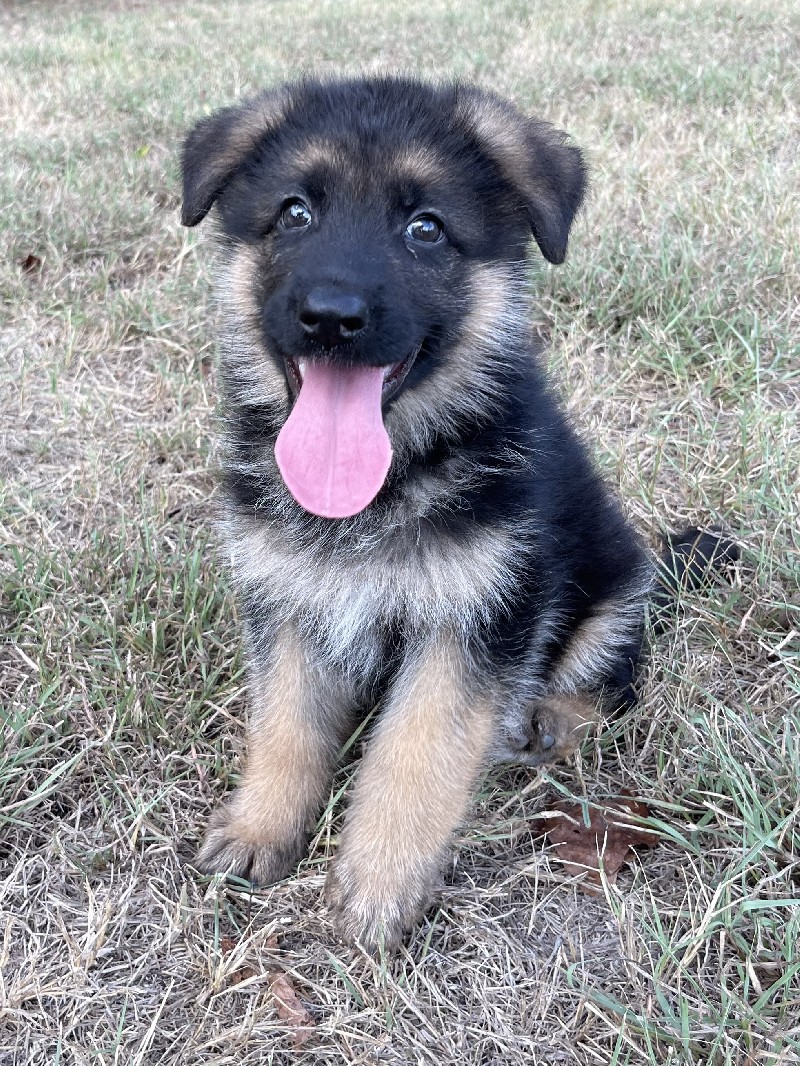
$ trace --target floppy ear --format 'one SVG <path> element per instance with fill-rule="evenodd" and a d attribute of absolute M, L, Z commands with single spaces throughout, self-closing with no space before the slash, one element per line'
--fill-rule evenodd
<path fill-rule="evenodd" d="M 287 98 L 284 91 L 264 93 L 238 106 L 222 109 L 203 119 L 193 127 L 184 141 L 181 159 L 183 185 L 182 224 L 188 227 L 196 226 L 206 215 L 226 184 L 253 150 L 283 118 Z"/>
<path fill-rule="evenodd" d="M 528 118 L 512 105 L 489 94 L 474 90 L 467 90 L 464 96 L 467 119 L 474 132 L 524 198 L 532 233 L 544 257 L 551 263 L 560 264 L 565 260 L 570 227 L 583 199 L 586 182 L 586 170 L 580 150 L 568 141 L 567 135 L 545 122 Z"/>

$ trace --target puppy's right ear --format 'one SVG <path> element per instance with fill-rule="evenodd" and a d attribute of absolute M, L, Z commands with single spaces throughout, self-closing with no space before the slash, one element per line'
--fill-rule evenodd
<path fill-rule="evenodd" d="M 203 119 L 191 130 L 184 141 L 181 159 L 183 185 L 182 224 L 188 227 L 196 226 L 206 215 L 226 184 L 258 145 L 281 121 L 285 113 L 287 96 L 284 91 L 264 93 L 238 106 L 222 109 Z"/>

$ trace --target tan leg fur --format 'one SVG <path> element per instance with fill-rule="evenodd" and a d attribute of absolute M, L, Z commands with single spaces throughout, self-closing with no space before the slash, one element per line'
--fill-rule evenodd
<path fill-rule="evenodd" d="M 470 697 L 465 684 L 466 665 L 454 642 L 440 639 L 400 672 L 364 756 L 337 856 L 328 878 L 327 895 L 341 933 L 366 945 L 393 944 L 427 906 L 454 830 L 464 817 L 491 738 L 493 724 L 490 706 Z"/>
<path fill-rule="evenodd" d="M 251 717 L 248 752 L 242 783 L 233 796 L 216 810 L 196 862 L 198 868 L 212 872 L 229 872 L 264 885 L 281 879 L 302 856 L 307 835 L 326 796 L 342 736 L 347 729 L 349 708 L 343 692 L 337 689 L 309 663 L 293 632 L 287 628 L 277 638 L 271 666 L 251 669 Z"/>

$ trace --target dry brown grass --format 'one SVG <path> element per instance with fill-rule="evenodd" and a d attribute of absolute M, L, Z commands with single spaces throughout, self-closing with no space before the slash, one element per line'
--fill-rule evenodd
<path fill-rule="evenodd" d="M 0 648 L 0 1064 L 471 1063 L 790 1064 L 800 1059 L 800 984 L 798 559 L 800 352 L 798 348 L 798 26 L 787 3 L 540 3 L 455 4 L 443 1 L 129 3 L 0 5 L 0 301 L 0 573 L 5 641 Z M 745 558 L 732 583 L 683 604 L 674 632 L 657 644 L 640 709 L 604 732 L 577 767 L 490 775 L 455 852 L 440 906 L 395 958 L 372 960 L 334 940 L 320 894 L 340 824 L 343 769 L 306 861 L 288 881 L 256 895 L 197 876 L 188 863 L 212 804 L 237 770 L 244 698 L 234 609 L 207 533 L 214 393 L 208 252 L 177 226 L 176 150 L 182 130 L 205 109 L 309 66 L 318 70 L 408 69 L 474 77 L 571 130 L 590 152 L 595 182 L 565 269 L 539 272 L 537 313 L 570 404 L 641 527 L 649 532 L 690 520 L 722 520 L 740 536 Z M 650 804 L 663 841 L 597 899 L 580 893 L 537 838 L 538 814 L 560 795 L 599 799 L 627 788 Z M 317 1025 L 312 1039 L 298 1049 L 270 988 L 274 970 L 286 972 Z M 19 264 L 36 254 L 42 267 L 27 274 Z"/>

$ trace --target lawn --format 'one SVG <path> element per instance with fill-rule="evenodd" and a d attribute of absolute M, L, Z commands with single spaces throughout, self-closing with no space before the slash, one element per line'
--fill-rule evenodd
<path fill-rule="evenodd" d="M 0 977 L 0 1065 L 316 1063 L 772 1066 L 800 1062 L 800 155 L 800 20 L 789 3 L 466 0 L 212 0 L 42 3 L 0 3 Z M 359 743 L 350 748 L 306 860 L 288 880 L 261 892 L 197 875 L 190 863 L 210 810 L 237 775 L 246 705 L 236 611 L 213 535 L 215 384 L 212 250 L 201 234 L 180 229 L 177 160 L 182 132 L 208 110 L 308 69 L 318 72 L 396 70 L 471 78 L 570 131 L 588 153 L 593 183 L 563 268 L 534 267 L 533 310 L 559 390 L 634 521 L 654 545 L 660 532 L 690 522 L 725 524 L 743 552 L 727 583 L 682 599 L 673 628 L 655 642 L 637 710 L 607 727 L 574 764 L 545 772 L 492 770 L 456 843 L 439 905 L 395 956 L 371 958 L 336 941 L 321 896 Z M 625 792 L 647 802 L 659 840 L 594 896 L 563 868 L 540 836 L 541 812 L 565 796 L 596 804 Z"/>

